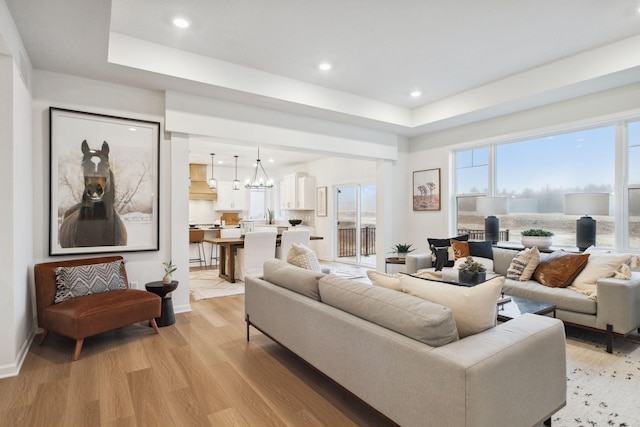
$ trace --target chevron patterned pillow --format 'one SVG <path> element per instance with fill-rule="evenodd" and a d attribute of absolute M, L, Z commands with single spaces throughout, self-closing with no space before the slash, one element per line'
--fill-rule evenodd
<path fill-rule="evenodd" d="M 57 288 L 55 299 L 55 304 L 77 297 L 127 288 L 120 270 L 124 260 L 119 260 L 113 262 L 71 267 L 59 267 L 55 269 Z"/>

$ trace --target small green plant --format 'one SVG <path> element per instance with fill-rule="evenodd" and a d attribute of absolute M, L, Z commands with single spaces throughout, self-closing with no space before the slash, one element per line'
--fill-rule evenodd
<path fill-rule="evenodd" d="M 172 264 L 172 260 L 170 260 L 163 263 L 164 267 L 165 274 L 169 275 L 176 271 L 178 267 Z"/>
<path fill-rule="evenodd" d="M 267 216 L 268 220 L 268 224 L 272 224 L 274 219 L 274 212 L 272 210 L 268 209 L 267 210 L 268 214 Z"/>
<path fill-rule="evenodd" d="M 485 272 L 486 270 L 485 266 L 480 263 L 474 261 L 472 257 L 468 256 L 464 262 L 458 266 L 459 270 L 471 273 L 476 273 Z"/>
<path fill-rule="evenodd" d="M 530 236 L 549 237 L 554 235 L 554 233 L 553 232 L 540 229 L 528 229 L 523 231 L 520 233 L 524 236 Z"/>
<path fill-rule="evenodd" d="M 392 253 L 407 253 L 411 252 L 415 250 L 415 248 L 412 248 L 412 244 L 404 243 L 400 243 L 393 246 L 392 247 Z"/>

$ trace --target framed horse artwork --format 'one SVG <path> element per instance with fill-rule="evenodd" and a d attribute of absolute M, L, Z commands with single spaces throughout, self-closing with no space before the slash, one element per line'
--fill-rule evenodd
<path fill-rule="evenodd" d="M 159 250 L 159 157 L 160 123 L 50 107 L 50 255 L 56 255 Z"/>

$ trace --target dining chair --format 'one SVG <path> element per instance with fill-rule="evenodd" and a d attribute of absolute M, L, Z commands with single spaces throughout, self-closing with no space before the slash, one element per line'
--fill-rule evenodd
<path fill-rule="evenodd" d="M 305 246 L 309 246 L 310 238 L 310 234 L 311 234 L 309 230 L 287 230 L 282 233 L 280 246 L 276 248 L 276 258 L 286 261 L 288 253 L 293 243 L 300 244 L 304 244 Z"/>
<path fill-rule="evenodd" d="M 264 262 L 275 257 L 276 239 L 277 233 L 265 231 L 246 232 L 244 239 L 244 247 L 237 250 L 236 261 L 236 278 L 244 281 L 245 275 L 262 275 Z"/>

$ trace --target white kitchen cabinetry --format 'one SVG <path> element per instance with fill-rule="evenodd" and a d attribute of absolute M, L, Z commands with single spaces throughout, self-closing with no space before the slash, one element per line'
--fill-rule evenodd
<path fill-rule="evenodd" d="M 233 182 L 220 182 L 219 180 L 217 190 L 217 199 L 215 207 L 215 211 L 242 211 L 247 209 L 247 190 L 243 187 L 239 190 L 233 190 Z"/>
<path fill-rule="evenodd" d="M 280 205 L 282 210 L 311 210 L 315 209 L 315 178 L 310 177 L 303 173 L 286 174 L 281 184 Z"/>

